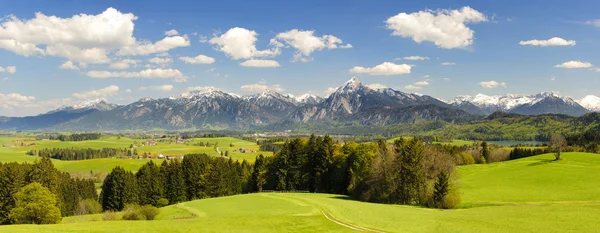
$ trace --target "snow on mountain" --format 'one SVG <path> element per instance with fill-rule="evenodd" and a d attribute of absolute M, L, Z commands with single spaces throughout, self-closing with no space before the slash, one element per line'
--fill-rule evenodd
<path fill-rule="evenodd" d="M 120 105 L 115 104 L 111 104 L 101 99 L 96 99 L 94 100 L 85 101 L 69 106 L 64 106 L 52 111 L 51 111 L 47 113 L 52 113 L 64 111 L 81 111 L 95 109 L 101 111 L 108 111 L 113 109 L 119 106 Z"/>
<path fill-rule="evenodd" d="M 319 96 L 307 93 L 305 94 L 304 94 L 295 98 L 296 101 L 301 104 L 316 104 L 320 103 L 323 99 L 323 98 Z"/>
<path fill-rule="evenodd" d="M 600 97 L 599 97 L 592 95 L 588 95 L 586 96 L 580 100 L 577 101 L 580 105 L 589 110 L 589 111 L 600 112 Z"/>
<path fill-rule="evenodd" d="M 343 85 L 339 87 L 338 88 L 335 92 L 336 93 L 350 93 L 360 89 L 364 86 L 363 85 L 356 77 L 353 77 L 349 80 Z"/>

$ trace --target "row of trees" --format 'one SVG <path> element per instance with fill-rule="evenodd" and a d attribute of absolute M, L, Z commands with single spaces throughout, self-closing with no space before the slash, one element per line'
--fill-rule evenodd
<path fill-rule="evenodd" d="M 50 135 L 49 138 L 51 140 L 70 141 L 76 141 L 95 140 L 100 139 L 102 135 L 101 133 L 74 133 L 76 134 L 66 135 L 61 134 L 59 135 Z"/>
<path fill-rule="evenodd" d="M 142 166 L 135 174 L 120 167 L 114 168 L 104 181 L 100 197 L 100 201 L 104 210 L 120 211 L 128 204 L 151 205 L 158 207 L 181 202 L 197 199 L 232 195 L 247 192 L 246 184 L 251 172 L 251 167 L 245 160 L 241 163 L 219 157 L 211 157 L 205 154 L 188 154 L 182 161 L 178 160 L 165 161 L 159 166 L 151 161 Z"/>
<path fill-rule="evenodd" d="M 39 185 L 49 190 L 55 197 L 55 201 L 54 205 L 61 211 L 59 216 L 70 216 L 76 213 L 77 206 L 80 200 L 88 199 L 97 200 L 98 196 L 96 192 L 93 180 L 89 179 L 74 179 L 67 173 L 58 171 L 53 165 L 51 161 L 48 157 L 42 157 L 41 159 L 32 164 L 21 163 L 0 163 L 0 224 L 20 223 L 19 218 L 20 215 L 10 215 L 12 210 L 17 207 L 19 197 L 16 194 L 24 187 L 33 183 L 39 183 Z M 20 198 L 22 200 L 32 198 Z"/>
<path fill-rule="evenodd" d="M 65 160 L 82 160 L 102 158 L 108 158 L 118 156 L 131 156 L 138 153 L 126 148 L 121 148 L 123 149 L 115 148 L 92 149 L 90 148 L 86 149 L 72 148 L 44 148 L 46 149 L 32 150 L 26 153 L 32 155 L 36 155 L 42 157 L 49 157 L 54 159 Z"/>
<path fill-rule="evenodd" d="M 363 201 L 386 203 L 415 204 L 428 206 L 449 208 L 456 204 L 458 196 L 452 194 L 451 175 L 456 162 L 453 156 L 432 146 L 426 146 L 418 137 L 411 140 L 398 139 L 392 146 L 384 142 L 356 144 L 352 142 L 342 145 L 333 143 L 331 137 L 317 137 L 313 135 L 308 139 L 294 139 L 285 143 L 282 149 L 272 157 L 259 156 L 255 162 L 249 184 L 252 191 L 261 191 L 265 189 L 280 190 L 308 190 L 312 192 L 319 192 L 347 194 Z"/>

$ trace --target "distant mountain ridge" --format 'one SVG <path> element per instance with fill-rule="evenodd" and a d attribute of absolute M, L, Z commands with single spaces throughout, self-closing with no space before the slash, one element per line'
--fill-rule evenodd
<path fill-rule="evenodd" d="M 36 130 L 40 129 L 82 131 L 105 130 L 192 129 L 247 129 L 286 122 L 295 124 L 316 123 L 341 123 L 345 125 L 380 126 L 399 124 L 412 124 L 424 121 L 443 121 L 452 123 L 478 119 L 497 111 L 528 115 L 551 114 L 563 114 L 577 116 L 600 109 L 600 97 L 589 96 L 579 101 L 550 92 L 546 92 L 534 95 L 519 95 L 489 96 L 481 94 L 474 96 L 458 96 L 452 101 L 445 102 L 427 95 L 405 93 L 391 88 L 372 88 L 363 84 L 356 78 L 352 78 L 338 88 L 325 98 L 310 94 L 295 97 L 289 94 L 281 94 L 271 90 L 266 90 L 260 93 L 243 96 L 231 93 L 226 93 L 216 88 L 210 88 L 182 93 L 182 95 L 156 99 L 143 98 L 133 103 L 125 105 L 110 104 L 102 100 L 87 101 L 71 106 L 65 106 L 38 116 L 24 117 L 0 117 L 0 129 L 27 130 Z"/>
<path fill-rule="evenodd" d="M 478 94 L 475 96 L 457 96 L 454 100 L 447 102 L 456 108 L 466 111 L 473 114 L 483 113 L 485 115 L 498 111 L 511 112 L 526 115 L 555 114 L 563 114 L 575 116 L 580 116 L 590 111 L 600 109 L 600 102 L 595 103 L 590 99 L 593 97 L 588 97 L 588 105 L 585 107 L 579 104 L 580 101 L 576 101 L 569 97 L 560 96 L 554 92 L 544 92 L 534 95 L 525 95 L 511 94 L 494 96 L 490 96 L 482 94 Z"/>

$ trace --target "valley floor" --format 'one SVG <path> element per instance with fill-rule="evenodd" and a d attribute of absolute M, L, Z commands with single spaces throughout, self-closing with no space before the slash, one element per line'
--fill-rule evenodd
<path fill-rule="evenodd" d="M 449 210 L 426 209 L 418 207 L 367 203 L 350 200 L 345 196 L 326 194 L 292 193 L 258 193 L 192 201 L 162 208 L 157 221 L 101 221 L 102 215 L 65 218 L 62 224 L 41 226 L 29 225 L 1 226 L 0 231 L 5 232 L 354 232 L 358 231 L 367 232 L 596 232 L 600 227 L 600 175 L 600 154 L 566 153 L 561 161 L 551 161 L 552 155 L 544 155 L 494 164 L 465 166 L 459 169 L 463 203 L 459 209 Z"/>

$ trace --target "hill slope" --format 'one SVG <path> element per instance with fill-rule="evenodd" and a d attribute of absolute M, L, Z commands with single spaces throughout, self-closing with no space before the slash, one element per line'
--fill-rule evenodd
<path fill-rule="evenodd" d="M 358 231 L 373 232 L 595 232 L 600 226 L 597 218 L 600 211 L 600 172 L 600 155 L 581 153 L 565 153 L 561 161 L 551 162 L 552 155 L 548 154 L 529 158 L 494 164 L 465 166 L 460 168 L 462 193 L 466 209 L 450 210 L 436 210 L 409 206 L 376 204 L 348 200 L 346 196 L 325 194 L 277 193 L 265 193 L 242 195 L 193 201 L 163 208 L 163 220 L 147 221 L 136 221 L 84 222 L 39 226 L 32 225 L 0 226 L 0 231 L 17 232 L 63 232 L 67 231 L 106 232 L 124 231 L 133 232 L 296 232 L 354 232 Z M 183 210 L 195 214 L 195 218 L 177 219 L 179 215 L 187 215 Z M 64 222 L 73 222 L 79 217 L 71 217 Z"/>

